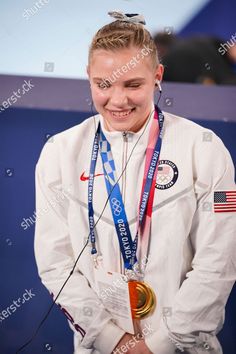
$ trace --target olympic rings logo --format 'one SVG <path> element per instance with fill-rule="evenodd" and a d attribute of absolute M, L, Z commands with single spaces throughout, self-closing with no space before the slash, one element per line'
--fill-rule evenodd
<path fill-rule="evenodd" d="M 112 198 L 111 200 L 112 206 L 112 210 L 113 208 L 114 214 L 115 216 L 119 216 L 121 214 L 122 210 L 121 204 L 120 201 L 115 198 Z"/>
<path fill-rule="evenodd" d="M 162 176 L 157 176 L 157 182 L 159 183 L 163 183 L 167 182 L 167 183 L 171 180 L 170 176 L 166 175 L 160 175 Z"/>

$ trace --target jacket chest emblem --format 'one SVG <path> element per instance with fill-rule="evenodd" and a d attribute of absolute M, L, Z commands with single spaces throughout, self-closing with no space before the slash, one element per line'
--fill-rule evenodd
<path fill-rule="evenodd" d="M 176 183 L 179 174 L 177 166 L 172 161 L 168 160 L 160 160 L 158 166 L 157 178 L 155 187 L 158 189 L 162 190 L 170 188 Z"/>

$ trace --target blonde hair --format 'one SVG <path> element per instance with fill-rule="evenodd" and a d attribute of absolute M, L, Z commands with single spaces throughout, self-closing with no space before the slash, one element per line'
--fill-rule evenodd
<path fill-rule="evenodd" d="M 100 49 L 115 51 L 121 49 L 125 48 L 129 48 L 133 46 L 141 49 L 145 47 L 150 48 L 150 55 L 155 69 L 159 65 L 159 61 L 158 57 L 157 48 L 153 39 L 150 33 L 146 30 L 142 24 L 134 23 L 126 21 L 117 20 L 106 25 L 99 29 L 93 38 L 89 50 L 88 62 L 90 63 L 91 58 L 94 51 Z"/>

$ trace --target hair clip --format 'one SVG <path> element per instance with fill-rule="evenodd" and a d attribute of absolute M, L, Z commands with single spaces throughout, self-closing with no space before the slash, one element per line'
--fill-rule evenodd
<path fill-rule="evenodd" d="M 117 10 L 118 11 L 109 11 L 108 14 L 109 15 L 117 20 L 128 22 L 132 22 L 133 23 L 146 25 L 145 19 L 144 19 L 143 15 L 135 14 L 125 14 L 121 11 Z"/>

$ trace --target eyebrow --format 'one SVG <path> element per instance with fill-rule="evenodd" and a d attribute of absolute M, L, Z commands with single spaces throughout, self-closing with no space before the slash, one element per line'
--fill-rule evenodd
<path fill-rule="evenodd" d="M 126 84 L 134 81 L 145 81 L 145 78 L 141 77 L 135 77 L 137 78 L 133 78 L 125 81 Z M 93 80 L 106 81 L 104 82 L 108 81 L 109 83 L 109 77 L 107 78 L 94 77 Z"/>

